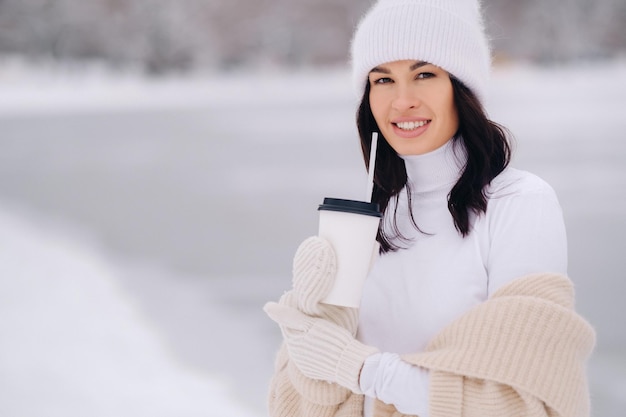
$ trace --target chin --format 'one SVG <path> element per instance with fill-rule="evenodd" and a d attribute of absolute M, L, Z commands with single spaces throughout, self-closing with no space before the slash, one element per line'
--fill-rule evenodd
<path fill-rule="evenodd" d="M 399 147 L 394 147 L 394 149 L 399 156 L 404 156 L 419 155 L 427 153 L 432 150 L 434 150 L 429 147 L 417 146 L 397 146 Z"/>

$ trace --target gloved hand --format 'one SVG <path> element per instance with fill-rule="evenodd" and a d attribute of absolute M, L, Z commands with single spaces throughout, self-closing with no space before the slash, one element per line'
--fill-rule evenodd
<path fill-rule="evenodd" d="M 329 292 L 334 282 L 337 270 L 337 262 L 335 252 L 331 244 L 326 240 L 316 236 L 312 236 L 301 243 L 294 257 L 292 281 L 293 289 L 285 294 L 281 299 L 280 304 L 291 306 L 312 317 L 324 318 L 348 330 L 352 335 L 356 335 L 358 323 L 358 309 L 324 304 L 320 302 Z"/>
<path fill-rule="evenodd" d="M 323 318 L 312 317 L 285 303 L 286 294 L 279 303 L 267 303 L 264 308 L 265 312 L 280 326 L 290 358 L 305 377 L 336 383 L 358 394 L 362 393 L 359 386 L 359 378 L 361 369 L 366 358 L 371 355 L 378 352 L 376 348 L 365 345 L 355 339 L 350 331 Z"/>
<path fill-rule="evenodd" d="M 298 249 L 294 258 L 292 279 L 293 289 L 285 293 L 279 301 L 280 306 L 300 311 L 310 318 L 316 318 L 328 320 L 329 324 L 332 323 L 346 330 L 350 337 L 356 335 L 358 320 L 358 309 L 342 307 L 326 304 L 320 302 L 329 292 L 334 282 L 337 271 L 337 261 L 333 247 L 328 241 L 316 235 L 305 240 Z M 320 379 L 328 381 L 316 373 L 304 374 L 298 365 L 302 360 L 292 359 L 291 351 L 301 358 L 302 354 L 296 347 L 289 348 L 290 332 L 281 325 L 291 361 L 289 367 L 294 379 L 302 383 L 302 378 L 309 379 L 314 374 L 316 381 Z M 271 318 L 276 320 L 270 312 L 277 303 L 269 303 L 267 311 Z"/>

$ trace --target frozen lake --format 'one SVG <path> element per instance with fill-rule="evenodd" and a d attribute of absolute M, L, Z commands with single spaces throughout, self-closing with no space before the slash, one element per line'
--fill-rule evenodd
<path fill-rule="evenodd" d="M 101 415 L 262 416 L 274 352 L 279 342 L 278 331 L 263 314 L 260 307 L 289 287 L 291 259 L 299 242 L 316 231 L 316 207 L 325 195 L 361 198 L 365 191 L 365 177 L 354 126 L 354 103 L 346 71 L 309 72 L 294 74 L 278 73 L 153 82 L 131 78 L 111 79 L 102 75 L 73 78 L 0 72 L 0 248 L 0 392 L 12 394 L 0 400 L 0 414 L 8 416 Z M 626 307 L 619 294 L 626 289 L 626 258 L 622 253 L 626 222 L 626 63 L 553 69 L 503 68 L 496 71 L 488 109 L 493 119 L 512 129 L 516 139 L 515 166 L 539 174 L 556 189 L 565 213 L 570 250 L 570 274 L 577 287 L 578 309 L 598 330 L 598 347 L 590 368 L 595 416 L 621 417 L 626 403 Z"/>

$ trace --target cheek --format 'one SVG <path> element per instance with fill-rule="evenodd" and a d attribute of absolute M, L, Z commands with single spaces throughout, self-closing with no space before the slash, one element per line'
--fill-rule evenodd
<path fill-rule="evenodd" d="M 374 94 L 370 94 L 370 109 L 372 112 L 372 114 L 378 123 L 378 116 L 380 113 L 380 100 L 378 100 L 378 97 Z"/>
<path fill-rule="evenodd" d="M 449 115 L 452 130 L 457 131 L 459 126 L 459 118 L 457 109 L 453 101 L 452 102 L 449 107 L 449 111 L 450 117 Z"/>
<path fill-rule="evenodd" d="M 374 94 L 370 94 L 370 108 L 375 120 L 379 127 L 383 124 L 385 113 L 384 109 L 385 107 L 382 99 L 380 95 Z"/>
<path fill-rule="evenodd" d="M 453 129 L 455 133 L 458 131 L 459 127 L 459 120 L 458 113 L 456 110 L 456 108 L 454 108 L 454 129 Z"/>
<path fill-rule="evenodd" d="M 458 113 L 454 102 L 454 98 L 452 92 L 446 93 L 446 99 L 440 103 L 440 108 L 445 114 L 445 118 L 450 125 L 450 129 L 456 130 L 458 126 Z"/>

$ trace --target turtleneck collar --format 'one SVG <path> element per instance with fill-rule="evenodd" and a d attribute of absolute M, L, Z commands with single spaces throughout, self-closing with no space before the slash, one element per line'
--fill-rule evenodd
<path fill-rule="evenodd" d="M 441 147 L 426 154 L 401 156 L 405 163 L 408 179 L 412 191 L 420 193 L 433 191 L 444 188 L 451 189 L 460 176 L 467 160 L 467 155 L 464 147 L 461 141 L 455 141 L 453 137 Z"/>

